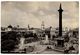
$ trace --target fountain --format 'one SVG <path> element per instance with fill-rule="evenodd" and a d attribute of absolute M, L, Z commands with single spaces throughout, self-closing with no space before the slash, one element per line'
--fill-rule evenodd
<path fill-rule="evenodd" d="M 24 44 L 25 38 L 21 37 L 20 40 L 19 49 L 24 49 Z"/>
<path fill-rule="evenodd" d="M 49 43 L 48 36 L 47 34 L 45 37 L 45 42 L 48 43 Z"/>

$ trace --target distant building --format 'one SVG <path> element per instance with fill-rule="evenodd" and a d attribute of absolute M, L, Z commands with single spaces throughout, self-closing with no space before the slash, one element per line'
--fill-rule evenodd
<path fill-rule="evenodd" d="M 43 22 L 42 20 L 41 29 L 44 30 L 45 30 L 44 20 Z"/>
<path fill-rule="evenodd" d="M 13 28 L 10 24 L 7 28 L 7 31 L 12 31 L 12 27 Z"/>

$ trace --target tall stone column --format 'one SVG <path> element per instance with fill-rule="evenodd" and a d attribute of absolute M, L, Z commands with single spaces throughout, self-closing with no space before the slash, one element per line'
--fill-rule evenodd
<path fill-rule="evenodd" d="M 61 6 L 61 3 L 58 11 L 59 13 L 59 36 L 62 36 L 62 14 L 63 10 Z"/>
<path fill-rule="evenodd" d="M 59 13 L 59 37 L 57 39 L 57 46 L 60 47 L 64 47 L 64 38 L 62 36 L 62 14 L 63 10 L 61 6 L 61 3 L 58 11 Z"/>

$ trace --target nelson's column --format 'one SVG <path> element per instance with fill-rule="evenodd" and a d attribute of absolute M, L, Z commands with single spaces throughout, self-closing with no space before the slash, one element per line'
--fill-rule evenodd
<path fill-rule="evenodd" d="M 62 36 L 62 14 L 63 10 L 61 6 L 61 3 L 58 11 L 59 13 L 59 35 L 57 39 L 57 46 L 59 47 L 63 47 L 64 45 L 64 38 Z"/>
<path fill-rule="evenodd" d="M 63 10 L 61 6 L 61 5 L 60 3 L 60 7 L 58 11 L 59 11 L 59 36 L 62 36 L 62 14 Z"/>

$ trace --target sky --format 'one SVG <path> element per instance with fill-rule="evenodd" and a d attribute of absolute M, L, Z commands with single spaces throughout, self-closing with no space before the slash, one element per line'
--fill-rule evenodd
<path fill-rule="evenodd" d="M 61 3 L 62 7 L 63 11 L 64 10 L 62 14 L 62 21 L 63 27 L 74 28 L 79 27 L 79 3 L 75 1 L 73 2 L 48 2 L 50 1 L 46 2 L 35 2 L 37 1 L 33 2 L 25 1 L 27 2 L 22 1 L 24 2 L 16 1 L 3 1 L 5 2 L 1 2 L 1 26 L 3 27 L 7 27 L 9 25 L 15 26 L 19 25 L 21 27 L 27 27 L 29 23 L 30 27 L 40 28 L 43 21 L 45 26 L 45 27 L 49 27 L 52 26 L 54 28 L 59 26 L 59 12 L 58 11 L 60 3 Z"/>

